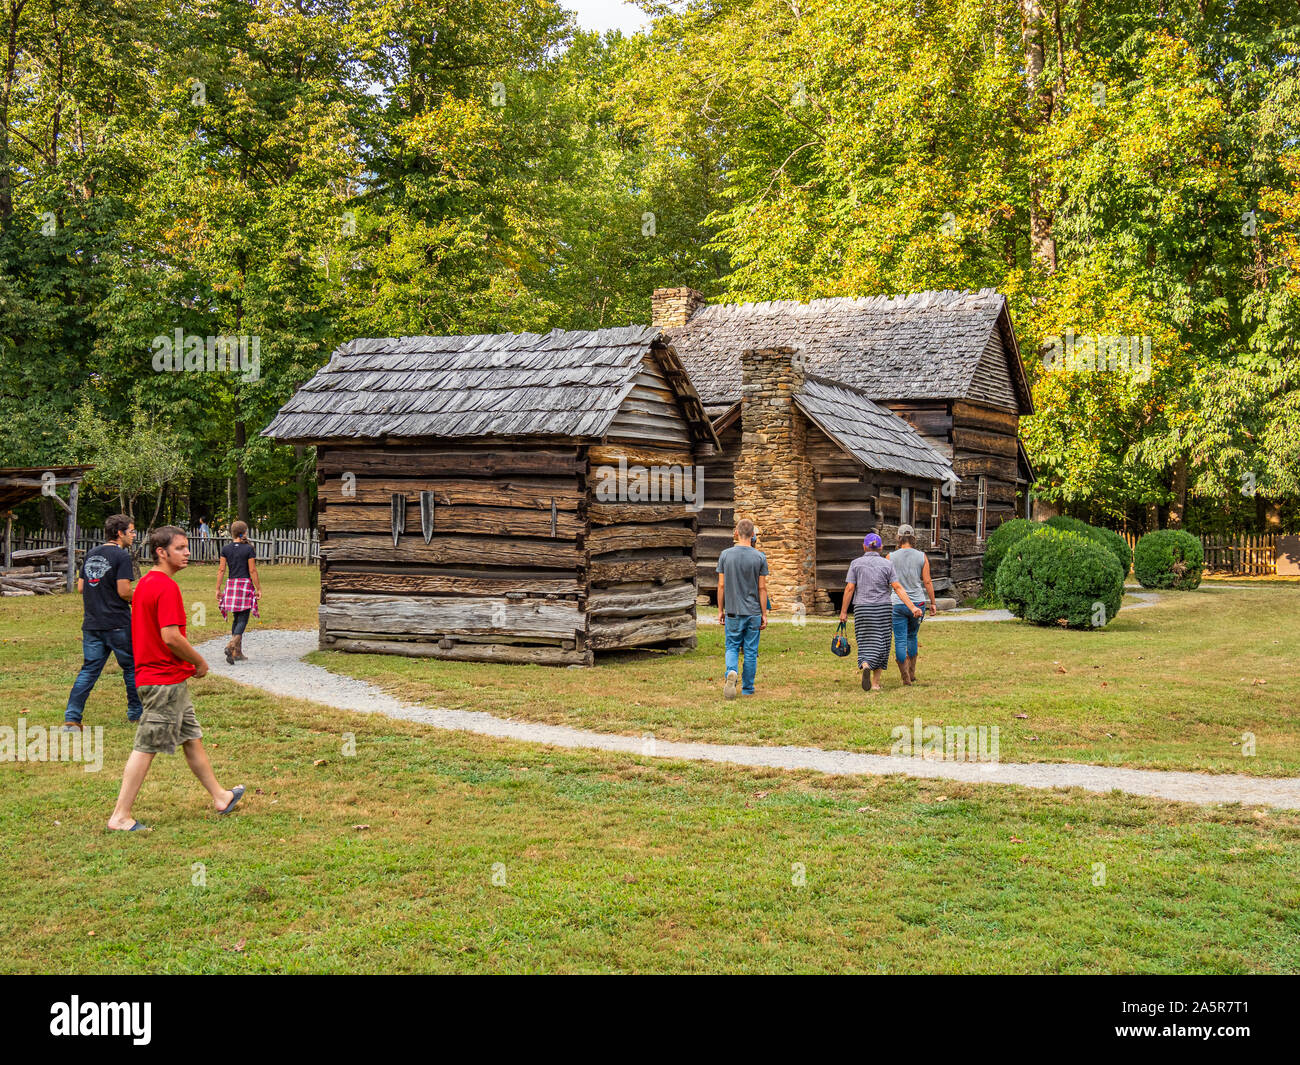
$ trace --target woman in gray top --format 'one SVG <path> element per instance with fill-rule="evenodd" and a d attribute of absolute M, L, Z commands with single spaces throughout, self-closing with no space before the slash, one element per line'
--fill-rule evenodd
<path fill-rule="evenodd" d="M 915 548 L 915 534 L 912 525 L 904 524 L 899 526 L 897 537 L 899 547 L 887 557 L 893 564 L 908 598 L 906 605 L 896 592 L 892 598 L 892 622 L 896 660 L 904 685 L 915 684 L 919 628 L 924 616 L 924 599 L 928 598 L 930 613 L 936 612 L 935 597 L 927 554 Z M 911 609 L 913 601 L 922 602 L 920 614 Z"/>
<path fill-rule="evenodd" d="M 891 589 L 918 618 L 922 610 L 914 606 L 892 563 L 881 555 L 882 541 L 877 533 L 869 533 L 864 540 L 864 554 L 852 562 L 848 572 L 840 617 L 841 622 L 846 622 L 850 601 L 853 607 L 862 689 L 869 691 L 880 691 L 883 670 L 887 663 L 890 643 L 892 610 Z"/>

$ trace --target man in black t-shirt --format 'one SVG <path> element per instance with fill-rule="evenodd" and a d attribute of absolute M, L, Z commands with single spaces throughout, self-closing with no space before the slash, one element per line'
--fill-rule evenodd
<path fill-rule="evenodd" d="M 115 655 L 123 672 L 127 696 L 127 716 L 129 721 L 138 721 L 142 713 L 142 705 L 135 686 L 131 632 L 132 560 L 129 551 L 135 537 L 134 523 L 126 515 L 114 515 L 104 523 L 108 543 L 87 552 L 79 572 L 78 589 L 83 598 L 83 665 L 69 696 L 65 717 L 64 731 L 80 729 L 86 700 L 110 655 Z"/>

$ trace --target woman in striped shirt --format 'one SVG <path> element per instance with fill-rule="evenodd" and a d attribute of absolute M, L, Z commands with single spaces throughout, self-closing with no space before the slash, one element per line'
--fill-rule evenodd
<path fill-rule="evenodd" d="M 850 601 L 853 605 L 855 635 L 858 646 L 858 662 L 863 690 L 880 692 L 882 673 L 887 663 L 893 629 L 891 588 L 914 617 L 920 617 L 923 611 L 913 604 L 901 582 L 892 562 L 881 555 L 882 539 L 875 533 L 869 533 L 864 540 L 864 554 L 852 562 L 847 575 L 840 616 L 841 622 L 847 622 Z"/>

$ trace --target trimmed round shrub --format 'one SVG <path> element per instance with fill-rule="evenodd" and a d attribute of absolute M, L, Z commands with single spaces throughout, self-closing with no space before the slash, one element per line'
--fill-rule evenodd
<path fill-rule="evenodd" d="M 1124 577 L 1114 556 L 1094 539 L 1075 533 L 1047 527 L 1022 538 L 1011 547 L 998 568 L 996 576 L 997 593 L 1014 616 L 1041 625 L 1064 625 L 1070 628 L 1091 628 L 1105 626 L 1118 614 L 1122 597 Z"/>
<path fill-rule="evenodd" d="M 983 564 L 983 578 L 985 587 L 988 592 L 995 592 L 995 580 L 997 569 L 1009 549 L 1023 537 L 1043 527 L 1042 523 L 1022 518 L 1014 518 L 1003 522 L 991 533 L 986 543 Z"/>
<path fill-rule="evenodd" d="M 1160 530 L 1148 533 L 1139 540 L 1134 553 L 1134 571 L 1138 581 L 1144 588 L 1191 590 L 1200 585 L 1204 561 L 1202 546 L 1198 538 L 1181 530 Z"/>
<path fill-rule="evenodd" d="M 1050 527 L 1083 535 L 1095 540 L 1112 553 L 1120 564 L 1126 578 L 1133 563 L 1133 554 L 1124 537 L 1112 530 L 1088 524 L 1078 519 L 1062 515 L 1049 518 L 1046 523 Z"/>

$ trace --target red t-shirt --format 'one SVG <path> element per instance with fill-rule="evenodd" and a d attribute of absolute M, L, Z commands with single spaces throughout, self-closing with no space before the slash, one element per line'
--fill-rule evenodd
<path fill-rule="evenodd" d="M 159 569 L 151 569 L 138 582 L 132 602 L 132 640 L 136 685 L 163 685 L 181 683 L 194 674 L 196 667 L 175 655 L 162 640 L 161 628 L 177 624 L 183 636 L 186 632 L 186 617 L 182 595 L 176 582 Z"/>

